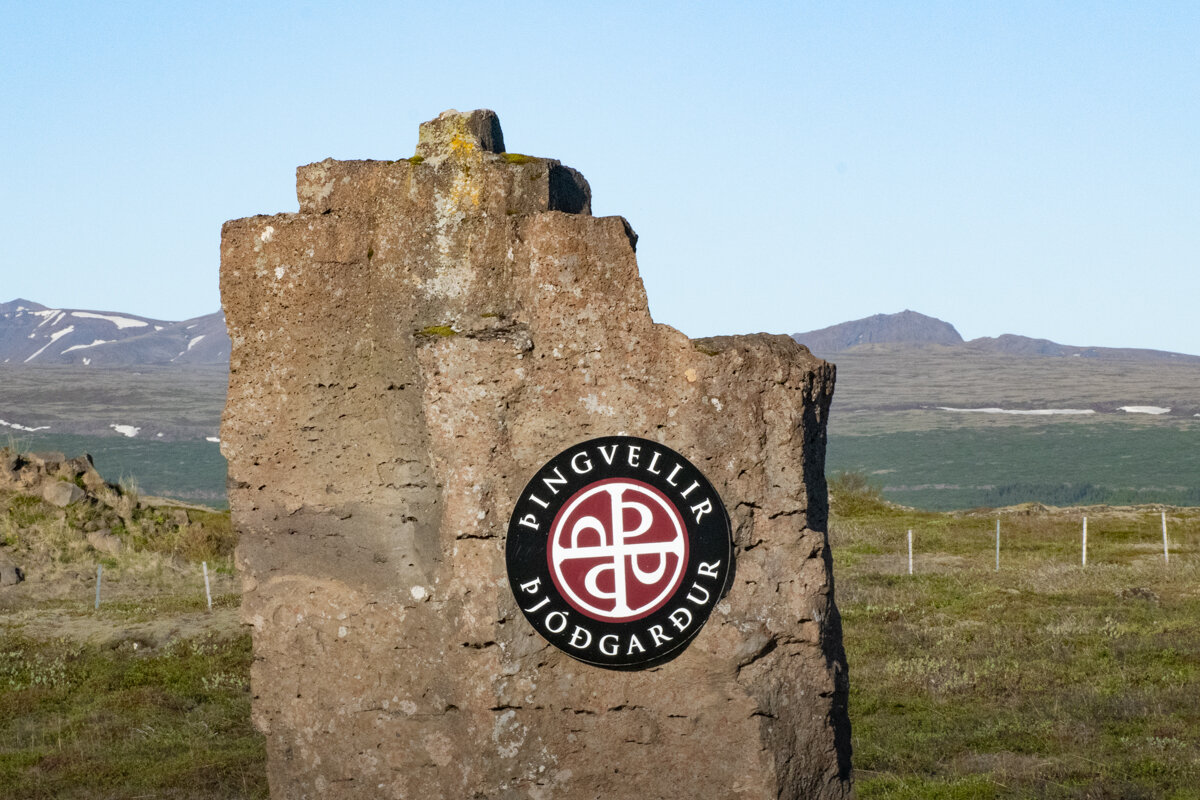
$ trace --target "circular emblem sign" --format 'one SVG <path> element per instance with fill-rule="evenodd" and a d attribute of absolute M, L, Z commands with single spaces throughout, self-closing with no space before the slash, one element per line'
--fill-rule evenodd
<path fill-rule="evenodd" d="M 544 465 L 522 491 L 510 520 L 506 548 L 508 576 L 513 593 L 528 622 L 549 642 L 580 661 L 612 669 L 642 669 L 673 658 L 694 638 L 725 591 L 732 572 L 732 546 L 728 516 L 718 494 L 697 468 L 673 450 L 649 440 L 620 436 L 589 440 L 567 449 Z"/>

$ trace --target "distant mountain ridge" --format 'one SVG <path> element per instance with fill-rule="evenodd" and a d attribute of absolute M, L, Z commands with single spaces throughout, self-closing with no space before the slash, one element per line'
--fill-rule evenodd
<path fill-rule="evenodd" d="M 965 341 L 951 323 L 909 310 L 892 314 L 880 314 L 811 331 L 793 334 L 796 341 L 807 346 L 815 354 L 822 357 L 857 348 L 866 349 L 872 346 L 926 347 L 945 346 L 973 353 L 991 353 L 1027 357 L 1075 357 L 1112 360 L 1163 361 L 1200 363 L 1200 356 L 1148 349 L 1124 348 L 1084 347 L 1060 344 L 1052 341 L 1011 334 Z"/>
<path fill-rule="evenodd" d="M 797 341 L 807 346 L 817 355 L 839 352 L 859 345 L 904 343 L 909 344 L 936 344 L 951 345 L 964 343 L 962 337 L 950 323 L 909 310 L 893 314 L 877 314 L 866 318 L 842 323 L 821 329 L 792 335 Z"/>
<path fill-rule="evenodd" d="M 185 366 L 228 364 L 231 348 L 222 311 L 182 321 L 164 321 L 119 312 L 50 308 L 35 302 L 19 298 L 0 305 L 0 366 L 36 365 L 117 366 Z"/>
<path fill-rule="evenodd" d="M 52 308 L 21 298 L 0 304 L 0 367 L 25 365 L 126 366 L 192 366 L 229 364 L 231 349 L 223 311 L 181 321 L 164 321 L 121 312 Z M 1200 363 L 1200 356 L 1147 349 L 1073 346 L 1014 334 L 965 340 L 951 323 L 910 310 L 889 314 L 879 314 L 791 336 L 819 356 L 830 356 L 849 350 L 938 347 L 961 349 L 964 353 L 997 354 L 1025 357 L 1076 357 L 1094 359 Z"/>

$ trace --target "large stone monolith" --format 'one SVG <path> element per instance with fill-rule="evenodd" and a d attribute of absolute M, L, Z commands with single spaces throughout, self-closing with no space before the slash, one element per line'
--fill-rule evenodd
<path fill-rule="evenodd" d="M 243 616 L 254 632 L 254 720 L 266 735 L 272 792 L 280 798 L 838 798 L 850 795 L 847 679 L 826 534 L 825 427 L 835 369 L 785 336 L 755 335 L 696 340 L 651 320 L 634 253 L 637 238 L 624 218 L 590 216 L 590 190 L 582 175 L 556 161 L 507 153 L 493 112 L 446 113 L 422 126 L 416 157 L 398 161 L 323 161 L 298 169 L 299 212 L 231 221 L 223 227 L 221 285 L 233 349 L 222 437 L 244 589 Z M 704 471 L 730 510 L 737 570 L 727 596 L 689 648 L 672 661 L 644 671 L 618 672 L 588 666 L 547 645 L 517 608 L 505 574 L 505 532 L 517 495 L 545 460 L 583 439 L 616 434 L 639 436 L 671 447 Z"/>

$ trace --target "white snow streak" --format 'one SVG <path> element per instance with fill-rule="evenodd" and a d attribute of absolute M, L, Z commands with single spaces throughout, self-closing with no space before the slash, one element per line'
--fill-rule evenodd
<path fill-rule="evenodd" d="M 74 326 L 72 325 L 50 334 L 49 341 L 41 348 L 25 360 L 24 363 L 28 363 L 39 355 L 48 347 L 62 337 L 74 331 Z"/>
<path fill-rule="evenodd" d="M 1130 413 L 1134 413 L 1158 415 L 1169 413 L 1171 409 L 1168 407 L 1146 406 L 1123 406 L 1118 409 Z"/>
<path fill-rule="evenodd" d="M 1004 409 L 996 407 L 980 408 L 937 407 L 938 410 L 971 413 L 1005 414 L 1016 415 L 1088 415 L 1096 413 L 1093 409 L 1032 409 L 1028 410 L 1012 409 Z"/>
<path fill-rule="evenodd" d="M 30 312 L 30 315 L 42 317 L 42 321 L 36 328 L 40 328 L 61 312 L 60 310 L 54 309 L 46 309 L 48 310 Z"/>
<path fill-rule="evenodd" d="M 220 441 L 219 437 L 216 437 L 210 436 L 205 439 L 208 442 L 219 443 Z"/>
<path fill-rule="evenodd" d="M 142 428 L 128 425 L 110 424 L 110 428 L 123 435 L 130 438 L 136 437 Z"/>
<path fill-rule="evenodd" d="M 189 351 L 197 344 L 204 339 L 206 335 L 202 334 L 195 337 L 188 342 L 187 349 Z"/>
<path fill-rule="evenodd" d="M 15 429 L 30 432 L 35 432 L 41 430 L 47 430 L 51 426 L 42 426 L 32 427 L 26 426 L 16 423 L 10 422 L 0 419 L 0 425 L 1 425 Z"/>
<path fill-rule="evenodd" d="M 145 327 L 149 325 L 147 322 L 126 317 L 111 315 L 95 314 L 97 313 L 74 311 L 71 316 L 92 319 L 102 319 L 110 322 L 116 325 L 119 329 L 123 329 L 133 327 Z"/>
<path fill-rule="evenodd" d="M 42 321 L 36 328 L 39 328 L 48 323 L 52 328 L 65 317 L 65 312 L 57 310 L 49 310 L 44 312 L 34 312 L 36 315 L 44 317 Z"/>
<path fill-rule="evenodd" d="M 92 344 L 70 346 L 59 354 L 65 354 L 75 350 L 91 348 L 101 344 L 107 343 L 115 340 L 93 340 Z"/>

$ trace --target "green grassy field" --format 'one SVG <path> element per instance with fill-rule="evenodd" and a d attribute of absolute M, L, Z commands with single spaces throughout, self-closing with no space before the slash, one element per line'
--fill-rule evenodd
<path fill-rule="evenodd" d="M 995 513 L 942 514 L 890 508 L 860 491 L 845 490 L 831 524 L 837 591 L 850 670 L 854 760 L 860 798 L 1199 798 L 1200 782 L 1200 508 L 1169 511 L 1171 562 L 1163 563 L 1160 517 L 1150 509 L 1089 509 L 1089 565 L 1080 566 L 1080 510 L 1001 513 L 1001 569 L 994 571 Z M 914 575 L 907 575 L 906 530 L 914 529 Z"/>
<path fill-rule="evenodd" d="M 997 512 L 939 513 L 892 507 L 859 474 L 832 481 L 831 542 L 849 666 L 856 784 L 861 798 L 1169 798 L 1200 798 L 1200 508 L 1168 509 L 1171 561 L 1164 564 L 1159 514 L 1151 508 L 1089 508 L 1089 561 L 1080 565 L 1080 509 L 1011 508 Z M 26 564 L 31 580 L 0 592 L 0 798 L 260 798 L 266 795 L 263 739 L 250 723 L 250 640 L 237 623 L 238 585 L 231 568 L 228 513 L 190 510 L 188 526 L 172 526 L 168 509 L 141 509 L 121 534 L 131 547 L 118 557 L 94 553 L 74 530 L 88 515 L 62 513 L 33 498 L 0 497 L 0 556 Z M 197 562 L 207 558 L 214 582 L 214 611 L 206 612 Z M 105 565 L 104 601 L 98 613 L 93 607 L 96 563 Z M 907 574 L 906 530 L 915 531 L 914 574 Z M 1001 569 L 994 570 L 995 519 L 1002 521 Z"/>
<path fill-rule="evenodd" d="M 0 492 L 0 561 L 23 566 L 26 582 L 0 589 L 0 797 L 27 800 L 70 798 L 266 798 L 264 741 L 250 723 L 249 669 L 252 658 L 250 638 L 237 622 L 240 596 L 232 562 L 233 536 L 227 512 L 139 505 L 111 530 L 125 545 L 117 555 L 92 550 L 81 531 L 106 513 L 102 507 L 81 503 L 59 510 L 32 496 Z M 214 609 L 207 609 L 201 562 L 208 564 Z M 96 566 L 103 566 L 102 603 L 95 609 Z"/>
<path fill-rule="evenodd" d="M 178 639 L 143 654 L 128 645 L 112 647 L 65 639 L 43 641 L 8 632 L 0 634 L 0 787 L 2 796 L 30 800 L 76 798 L 239 798 L 266 797 L 263 743 L 249 723 L 248 675 L 251 658 L 249 637 Z"/>

